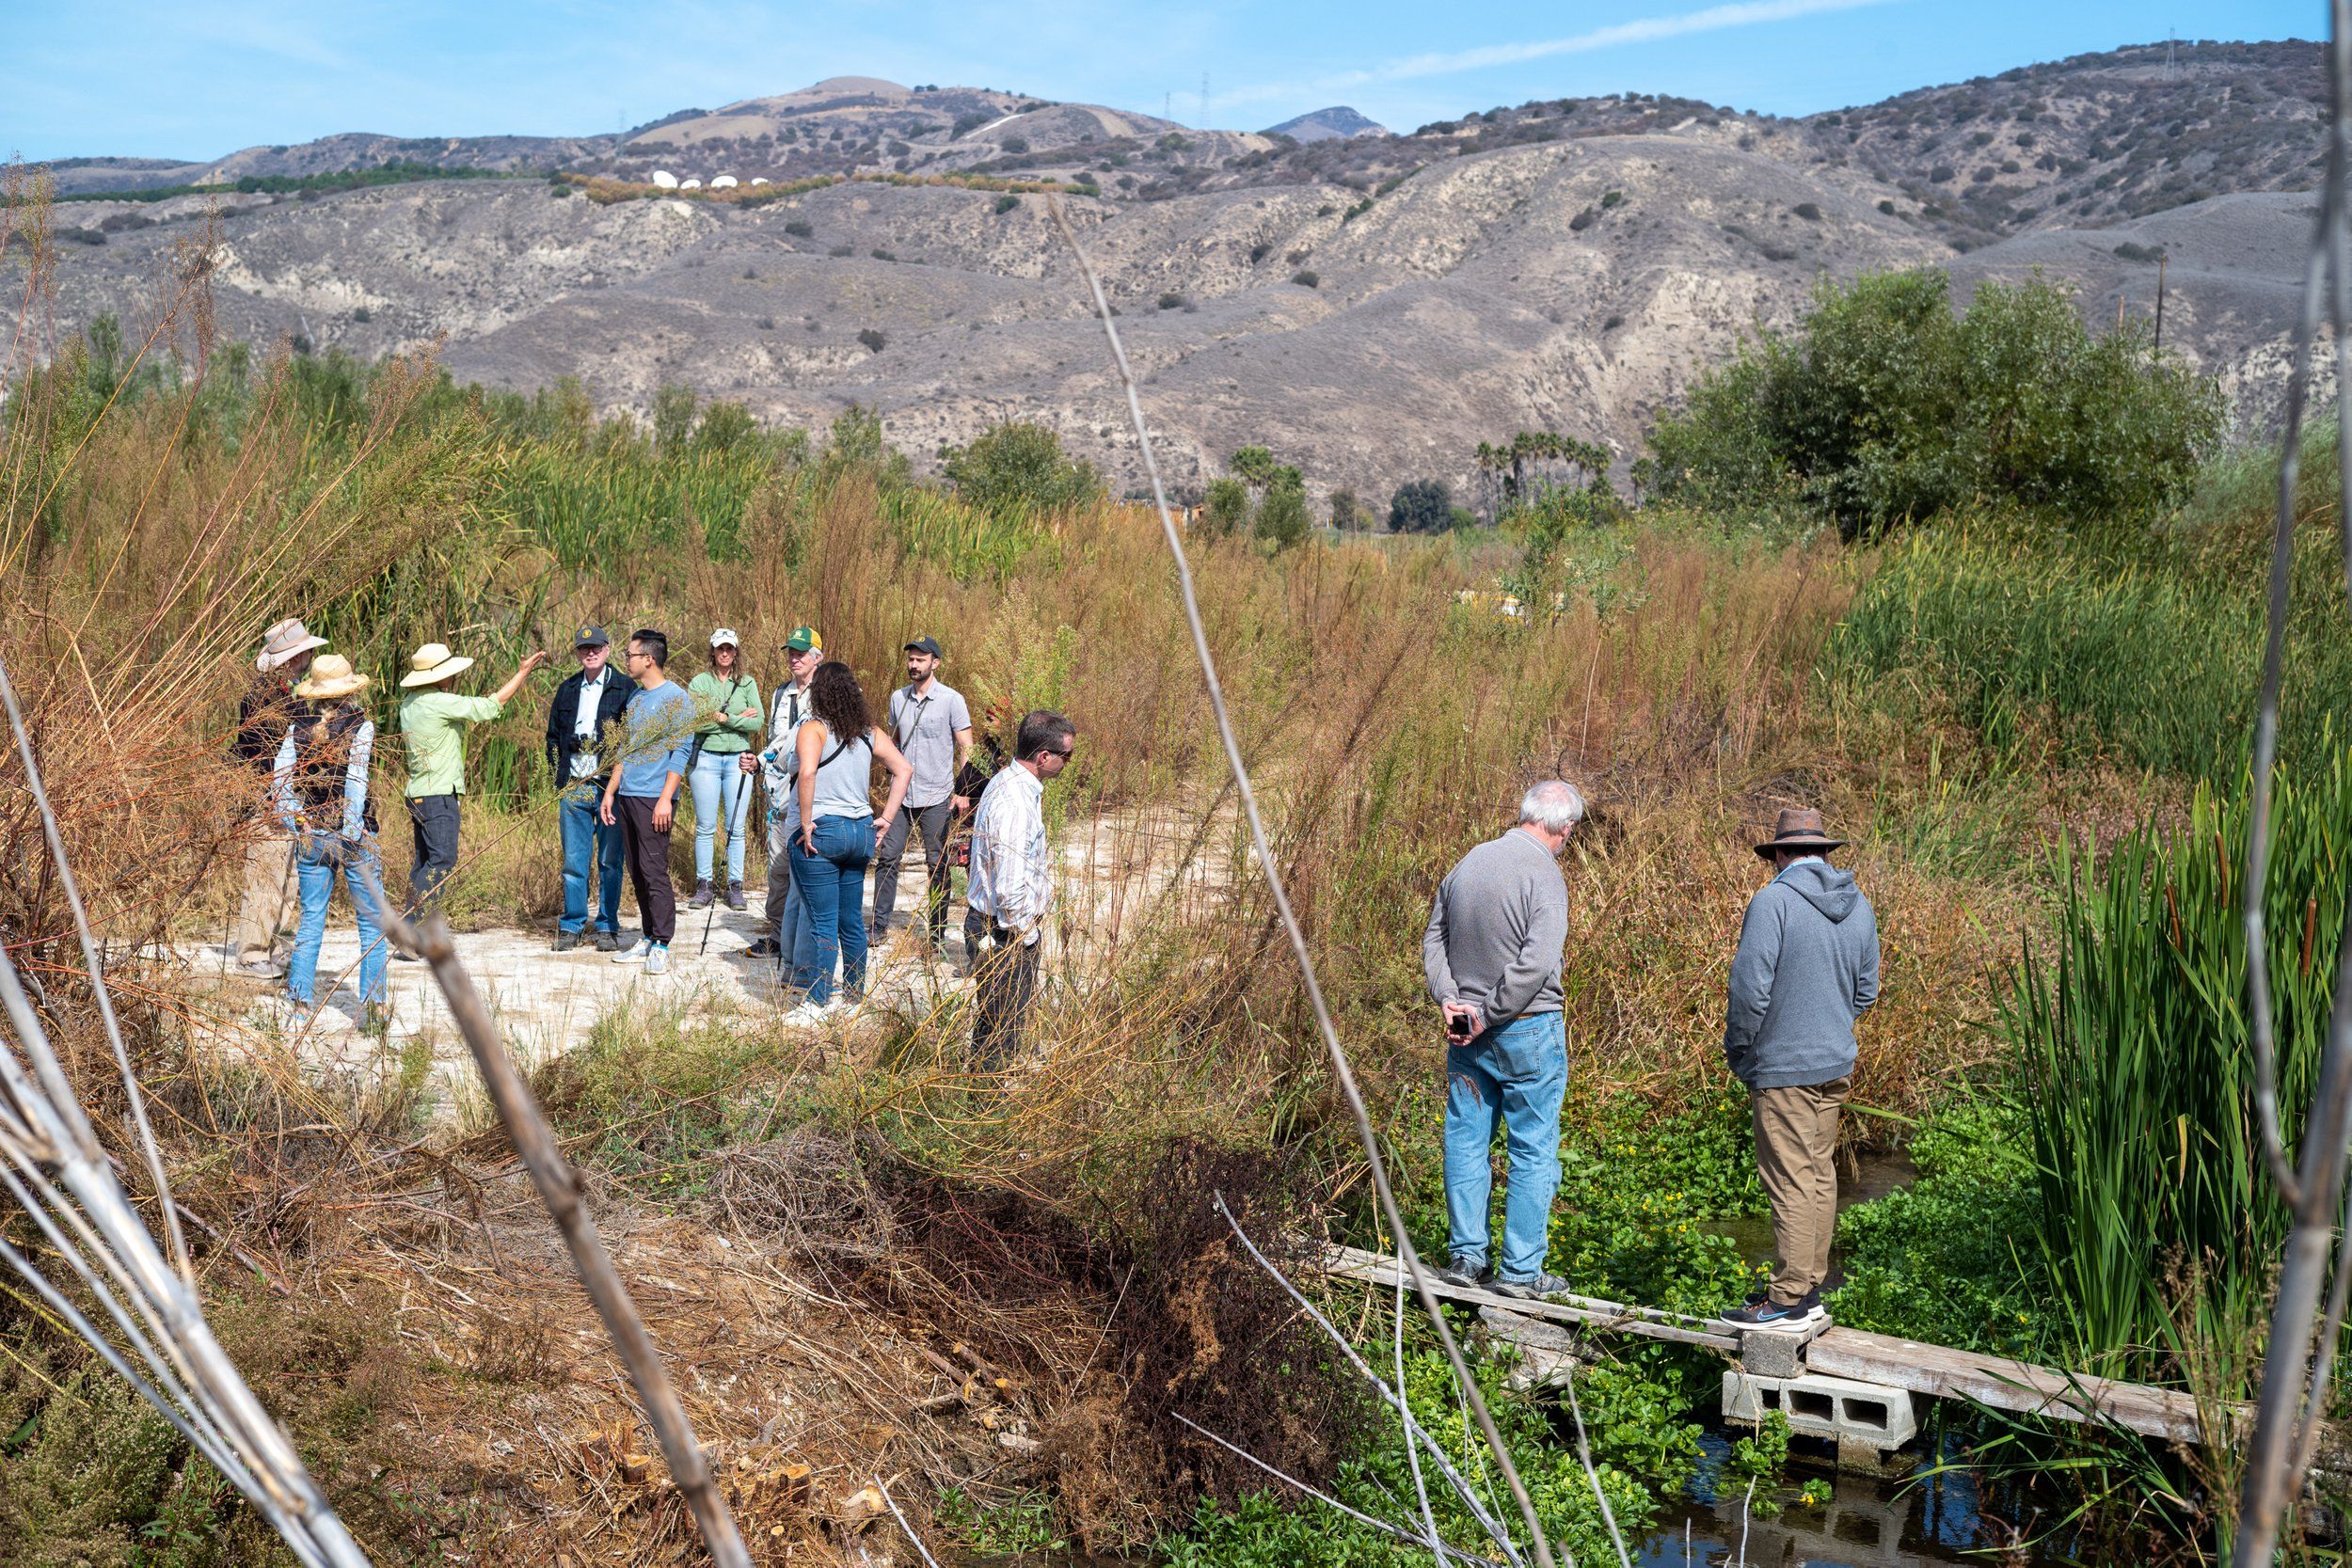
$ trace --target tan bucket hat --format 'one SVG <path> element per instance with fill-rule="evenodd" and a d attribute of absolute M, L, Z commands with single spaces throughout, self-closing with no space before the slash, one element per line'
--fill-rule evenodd
<path fill-rule="evenodd" d="M 314 659 L 305 679 L 294 688 L 294 695 L 309 700 L 329 700 L 351 696 L 366 689 L 372 683 L 368 675 L 355 672 L 349 660 L 342 655 L 329 653 L 319 656 Z"/>
<path fill-rule="evenodd" d="M 1814 809 L 1784 809 L 1778 812 L 1773 838 L 1754 847 L 1758 857 L 1769 858 L 1777 850 L 1825 852 L 1842 847 L 1848 841 L 1826 836 L 1821 812 Z"/>
<path fill-rule="evenodd" d="M 475 661 L 471 657 L 454 656 L 445 644 L 431 642 L 421 647 L 409 659 L 409 672 L 402 677 L 400 684 L 403 688 L 415 688 L 436 684 L 450 678 L 471 667 Z"/>
<path fill-rule="evenodd" d="M 265 673 L 279 668 L 304 652 L 326 645 L 328 640 L 310 633 L 299 617 L 278 622 L 266 630 L 262 648 L 255 662 L 257 672 Z"/>

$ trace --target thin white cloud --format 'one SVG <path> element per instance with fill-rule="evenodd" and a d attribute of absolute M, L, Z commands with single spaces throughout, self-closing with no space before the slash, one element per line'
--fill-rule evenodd
<path fill-rule="evenodd" d="M 1236 103 L 1342 91 L 1354 87 L 1463 72 L 1738 27 L 1769 24 L 1885 4 L 1891 0 L 1734 0 L 1693 12 L 1629 21 L 1563 38 L 1496 44 L 1460 51 L 1414 55 L 1372 68 L 1347 71 L 1304 83 L 1271 83 L 1214 95 L 1216 102 Z"/>

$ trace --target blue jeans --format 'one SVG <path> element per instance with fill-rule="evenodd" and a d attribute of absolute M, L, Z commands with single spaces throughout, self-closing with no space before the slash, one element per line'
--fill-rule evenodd
<path fill-rule="evenodd" d="M 598 929 L 617 932 L 623 882 L 623 833 L 618 824 L 608 826 L 598 820 L 599 794 L 592 779 L 568 784 L 559 801 L 559 818 L 562 843 L 564 904 L 559 929 L 574 934 L 582 930 L 586 921 L 588 889 L 593 866 L 598 897 Z"/>
<path fill-rule="evenodd" d="M 1541 1273 L 1548 1249 L 1548 1220 L 1559 1181 L 1559 1122 L 1566 1077 L 1564 1015 L 1555 1011 L 1522 1016 L 1489 1029 L 1467 1043 L 1449 1044 L 1447 1054 L 1448 1089 L 1444 1128 L 1444 1172 L 1453 1256 L 1482 1268 L 1488 1259 L 1491 1184 L 1490 1147 L 1499 1128 L 1505 1132 L 1510 1164 L 1499 1275 L 1505 1280 L 1527 1282 Z"/>
<path fill-rule="evenodd" d="M 295 1003 L 312 1005 L 316 971 L 338 865 L 327 851 L 327 842 L 314 835 L 305 838 L 295 856 L 301 910 L 287 974 L 287 992 Z M 370 880 L 380 879 L 380 864 L 373 852 L 349 847 L 342 874 L 354 909 L 360 941 L 359 995 L 363 1005 L 381 1003 L 385 996 L 384 976 L 388 956 L 379 909 Z"/>
<path fill-rule="evenodd" d="M 832 999 L 834 958 L 840 961 L 843 990 L 853 997 L 864 993 L 866 944 L 863 910 L 866 868 L 874 852 L 875 838 L 871 817 L 828 817 L 818 819 L 812 833 L 816 852 L 810 854 L 796 832 L 788 846 L 792 877 L 807 912 L 809 935 L 794 953 L 793 985 L 818 1006 Z"/>
<path fill-rule="evenodd" d="M 745 839 L 741 821 L 737 817 L 739 796 L 752 786 L 752 780 L 740 770 L 741 753 L 718 754 L 706 751 L 698 756 L 689 779 L 695 818 L 694 844 L 697 881 L 712 881 L 715 832 L 723 823 L 728 830 L 727 863 L 729 883 L 739 883 L 744 877 Z"/>

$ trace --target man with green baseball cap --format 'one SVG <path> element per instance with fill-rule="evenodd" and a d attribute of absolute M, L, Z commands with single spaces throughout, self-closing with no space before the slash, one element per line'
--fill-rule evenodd
<path fill-rule="evenodd" d="M 756 753 L 746 752 L 741 763 L 744 771 L 759 773 L 769 800 L 768 837 L 770 847 L 766 915 L 772 935 L 762 935 L 748 950 L 755 957 L 775 957 L 787 968 L 809 922 L 790 878 L 788 846 L 798 819 L 796 736 L 801 723 L 811 716 L 808 687 L 824 656 L 821 637 L 814 628 L 795 626 L 786 641 L 790 679 L 778 687 L 771 708 L 766 747 Z"/>

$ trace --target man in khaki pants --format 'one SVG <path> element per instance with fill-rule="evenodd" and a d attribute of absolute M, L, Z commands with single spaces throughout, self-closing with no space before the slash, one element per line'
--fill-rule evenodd
<path fill-rule="evenodd" d="M 1839 1109 L 1850 1095 L 1856 1056 L 1855 1022 L 1878 999 L 1880 957 L 1874 912 L 1849 872 L 1831 868 L 1825 857 L 1845 843 L 1826 836 L 1819 811 L 1783 810 L 1772 838 L 1755 848 L 1776 868 L 1774 878 L 1750 900 L 1730 973 L 1724 1050 L 1729 1069 L 1750 1088 L 1758 1173 L 1771 1203 L 1778 1260 L 1768 1288 L 1722 1316 L 1734 1326 L 1797 1331 L 1826 1320 L 1820 1299 L 1837 1214 L 1835 1161 Z"/>
<path fill-rule="evenodd" d="M 291 945 L 285 935 L 299 912 L 294 839 L 278 826 L 274 813 L 262 807 L 281 742 L 292 724 L 313 714 L 311 704 L 293 694 L 317 649 L 328 640 L 310 633 L 298 618 L 272 625 L 255 664 L 256 675 L 241 703 L 232 755 L 257 777 L 253 799 L 240 831 L 244 845 L 238 906 L 228 937 L 237 973 L 254 979 L 283 976 Z"/>

